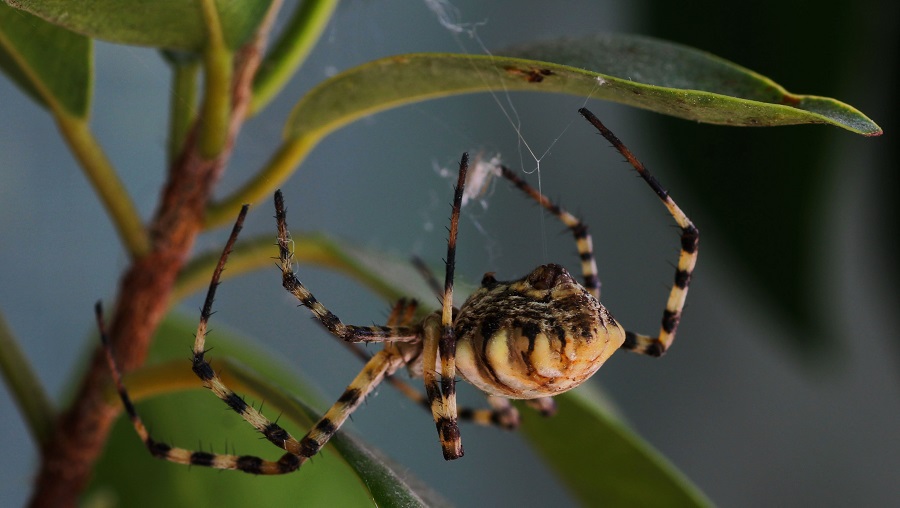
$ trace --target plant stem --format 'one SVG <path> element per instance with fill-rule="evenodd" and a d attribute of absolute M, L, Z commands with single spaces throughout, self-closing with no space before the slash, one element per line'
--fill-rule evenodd
<path fill-rule="evenodd" d="M 208 229 L 228 224 L 233 218 L 244 203 L 257 203 L 268 199 L 275 189 L 289 177 L 319 141 L 324 133 L 316 130 L 315 134 L 303 135 L 284 141 L 262 170 L 256 173 L 253 178 L 237 191 L 219 202 L 211 204 L 206 212 L 204 228 Z"/>
<path fill-rule="evenodd" d="M 99 196 L 132 259 L 138 258 L 146 254 L 150 249 L 150 240 L 138 213 L 115 169 L 110 162 L 90 130 L 86 120 L 68 115 L 60 110 L 54 110 L 54 117 L 63 136 L 95 191 Z"/>
<path fill-rule="evenodd" d="M 174 55 L 166 59 L 171 63 L 173 73 L 170 100 L 170 127 L 168 143 L 168 162 L 174 161 L 183 148 L 185 140 L 193 123 L 196 119 L 197 87 L 197 81 L 199 73 L 199 64 L 196 60 L 180 55 Z"/>
<path fill-rule="evenodd" d="M 204 94 L 199 135 L 200 154 L 207 159 L 215 158 L 224 148 L 228 134 L 231 111 L 231 92 L 233 61 L 233 55 L 226 46 L 216 6 L 214 0 L 202 0 L 200 3 L 207 29 L 207 43 L 203 57 L 205 74 L 204 85 Z"/>
<path fill-rule="evenodd" d="M 30 363 L 22 351 L 12 331 L 0 312 L 0 373 L 4 379 L 5 383 L 19 408 L 35 441 L 40 445 L 44 445 L 49 440 L 52 433 L 55 412 L 52 403 L 42 387 L 40 380 L 32 369 Z"/>
<path fill-rule="evenodd" d="M 255 79 L 253 87 L 253 98 L 250 105 L 250 116 L 254 115 L 268 104 L 281 90 L 304 61 L 323 33 L 337 6 L 339 0 L 310 0 L 304 2 L 298 7 L 267 55 L 261 64 L 260 70 Z"/>

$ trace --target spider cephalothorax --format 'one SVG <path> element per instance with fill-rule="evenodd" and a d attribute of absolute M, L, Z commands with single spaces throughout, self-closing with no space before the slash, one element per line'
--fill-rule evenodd
<path fill-rule="evenodd" d="M 681 249 L 673 285 L 666 303 L 659 334 L 653 337 L 626 331 L 600 303 L 600 286 L 588 226 L 537 191 L 511 170 L 502 166 L 499 173 L 560 220 L 573 234 L 581 261 L 582 283 L 577 282 L 560 264 L 543 264 L 521 279 L 503 283 L 486 273 L 479 288 L 457 310 L 453 305 L 453 284 L 458 223 L 468 166 L 468 155 L 462 156 L 452 209 L 443 289 L 431 278 L 440 295 L 443 307 L 415 323 L 417 302 L 410 300 L 397 301 L 385 326 L 356 326 L 345 324 L 313 296 L 294 273 L 284 201 L 280 191 L 274 196 L 283 287 L 305 305 L 331 334 L 346 343 L 383 342 L 385 348 L 370 357 L 354 348 L 367 364 L 315 426 L 299 440 L 226 387 L 205 358 L 206 331 L 219 278 L 248 210 L 244 206 L 212 277 L 194 343 L 193 369 L 204 384 L 267 439 L 286 452 L 276 462 L 252 456 L 217 454 L 172 447 L 152 439 L 130 401 L 106 337 L 99 303 L 97 316 L 108 359 L 121 399 L 137 432 L 153 455 L 174 462 L 262 474 L 281 474 L 294 471 L 322 448 L 371 391 L 386 378 L 405 394 L 431 410 L 446 460 L 463 456 L 458 420 L 511 428 L 518 424 L 518 414 L 509 399 L 523 399 L 546 415 L 555 412 L 551 397 L 584 383 L 619 347 L 651 356 L 661 356 L 674 340 L 697 255 L 699 231 L 634 155 L 590 112 L 581 108 L 580 113 L 611 143 L 655 192 L 681 229 Z M 457 374 L 487 394 L 490 409 L 457 408 L 455 384 Z M 391 376 L 402 367 L 424 378 L 425 395 Z"/>

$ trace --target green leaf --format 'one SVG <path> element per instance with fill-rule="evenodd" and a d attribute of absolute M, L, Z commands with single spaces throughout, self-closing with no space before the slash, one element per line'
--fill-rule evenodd
<path fill-rule="evenodd" d="M 791 94 L 770 80 L 712 55 L 676 44 L 640 37 L 621 35 L 606 35 L 574 41 L 544 43 L 514 50 L 515 54 L 557 59 L 558 63 L 502 56 L 421 53 L 396 56 L 373 61 L 340 73 L 317 86 L 296 104 L 285 126 L 284 142 L 262 171 L 235 193 L 207 210 L 207 226 L 219 225 L 228 221 L 244 203 L 261 201 L 286 179 L 319 141 L 333 131 L 363 117 L 414 102 L 461 94 L 494 91 L 524 91 L 562 93 L 618 102 L 685 119 L 714 124 L 741 126 L 767 126 L 805 124 L 829 124 L 868 136 L 880 135 L 881 128 L 854 108 L 833 99 Z M 591 70 L 579 68 L 590 64 Z"/>
<path fill-rule="evenodd" d="M 255 114 L 265 107 L 286 84 L 306 58 L 322 34 L 338 4 L 338 0 L 305 0 L 300 6 L 296 7 L 292 17 L 288 20 L 261 63 L 253 84 L 253 96 L 250 107 L 251 114 Z"/>
<path fill-rule="evenodd" d="M 558 413 L 552 418 L 524 418 L 520 429 L 557 475 L 586 506 L 698 507 L 711 506 L 711 502 L 682 474 L 654 449 L 614 417 L 595 391 L 587 384 L 556 397 Z"/>
<path fill-rule="evenodd" d="M 663 90 L 650 89 L 650 99 L 638 88 L 629 88 L 609 99 L 677 117 L 713 124 L 744 126 L 768 126 L 819 123 L 831 124 L 867 136 L 882 135 L 881 128 L 855 108 L 831 98 L 792 94 L 769 78 L 707 52 L 679 44 L 643 36 L 619 34 L 603 34 L 590 37 L 533 44 L 506 51 L 512 56 L 548 61 L 579 68 L 592 69 L 605 74 L 604 79 L 613 77 Z"/>
<path fill-rule="evenodd" d="M 322 83 L 307 94 L 294 108 L 285 129 L 287 139 L 324 134 L 362 117 L 405 104 L 456 94 L 492 91 L 528 91 L 563 93 L 618 102 L 686 119 L 715 124 L 743 126 L 768 126 L 813 123 L 826 123 L 867 135 L 879 135 L 882 129 L 854 108 L 833 99 L 790 94 L 770 80 L 706 53 L 670 43 L 632 36 L 610 35 L 577 42 L 549 43 L 518 50 L 518 54 L 558 59 L 556 63 L 499 56 L 440 54 L 416 54 L 396 56 L 371 62 L 346 71 Z M 586 70 L 576 67 L 591 64 L 591 54 L 604 56 L 594 64 L 610 66 Z"/>
<path fill-rule="evenodd" d="M 24 91 L 42 106 L 78 118 L 86 118 L 89 113 L 92 79 L 92 43 L 90 39 L 44 21 L 37 17 L 0 3 L 0 68 Z"/>
<path fill-rule="evenodd" d="M 161 48 L 200 51 L 205 47 L 207 32 L 199 1 L 171 0 L 142 1 L 138 0 L 82 0 L 75 2 L 68 0 L 8 0 L 11 5 L 32 13 L 52 23 L 91 37 L 113 42 Z M 230 49 L 236 49 L 249 39 L 268 11 L 272 0 L 245 0 L 239 1 L 215 0 L 226 44 Z"/>
<path fill-rule="evenodd" d="M 247 474 L 186 467 L 151 458 L 126 418 L 119 418 L 98 466 L 86 499 L 93 502 L 114 501 L 124 506 L 293 506 L 301 499 L 304 506 L 367 506 L 374 502 L 379 506 L 425 506 L 446 505 L 444 501 L 406 473 L 398 473 L 379 453 L 344 431 L 337 434 L 321 454 L 294 474 L 261 479 Z M 147 367 L 127 376 L 126 381 L 136 399 L 193 385 L 194 390 L 157 397 L 138 404 L 143 420 L 159 439 L 176 441 L 176 445 L 223 451 L 237 448 L 237 452 L 276 458 L 281 454 L 236 415 L 229 411 L 196 380 L 188 361 L 182 361 L 196 327 L 195 320 L 167 319 L 157 334 Z M 261 354 L 259 347 L 224 332 L 218 327 L 209 339 L 215 350 L 210 355 L 214 366 L 231 386 L 251 400 L 264 401 L 267 413 L 281 418 L 295 435 L 302 435 L 316 420 L 325 406 L 308 383 L 301 381 L 273 355 Z M 240 358 L 239 364 L 229 358 Z M 266 372 L 265 378 L 255 372 Z"/>

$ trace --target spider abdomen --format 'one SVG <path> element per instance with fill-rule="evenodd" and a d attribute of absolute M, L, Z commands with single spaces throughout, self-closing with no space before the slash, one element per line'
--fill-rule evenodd
<path fill-rule="evenodd" d="M 590 377 L 624 341 L 625 332 L 604 307 L 560 265 L 542 265 L 521 280 L 499 283 L 490 273 L 483 279 L 481 288 L 471 295 L 459 311 L 454 324 L 457 333 L 456 368 L 466 380 L 486 393 L 517 399 L 528 399 L 552 396 L 576 387 Z"/>

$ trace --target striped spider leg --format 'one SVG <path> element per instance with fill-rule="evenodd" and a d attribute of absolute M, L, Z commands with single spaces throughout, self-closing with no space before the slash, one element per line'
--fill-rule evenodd
<path fill-rule="evenodd" d="M 587 109 L 583 108 L 578 111 L 621 153 L 660 198 L 675 219 L 682 231 L 681 240 L 682 248 L 676 273 L 675 282 L 665 309 L 660 333 L 658 337 L 651 337 L 627 331 L 621 347 L 639 353 L 655 356 L 661 356 L 671 344 L 680 318 L 692 272 L 696 262 L 699 233 L 697 229 L 675 203 L 655 178 L 624 144 Z M 580 259 L 584 286 L 598 302 L 600 297 L 600 283 L 590 235 L 586 224 L 552 201 L 522 179 L 511 169 L 501 165 L 501 175 L 534 200 L 548 212 L 559 219 L 573 234 Z"/>
<path fill-rule="evenodd" d="M 681 230 L 680 243 L 680 253 L 674 280 L 663 314 L 660 332 L 656 338 L 627 331 L 623 347 L 635 352 L 658 357 L 665 353 L 673 342 L 685 303 L 688 289 L 697 260 L 699 240 L 699 231 L 663 188 L 657 180 L 626 146 L 591 112 L 585 108 L 580 108 L 579 113 L 590 123 L 619 151 L 657 195 L 674 219 Z"/>

